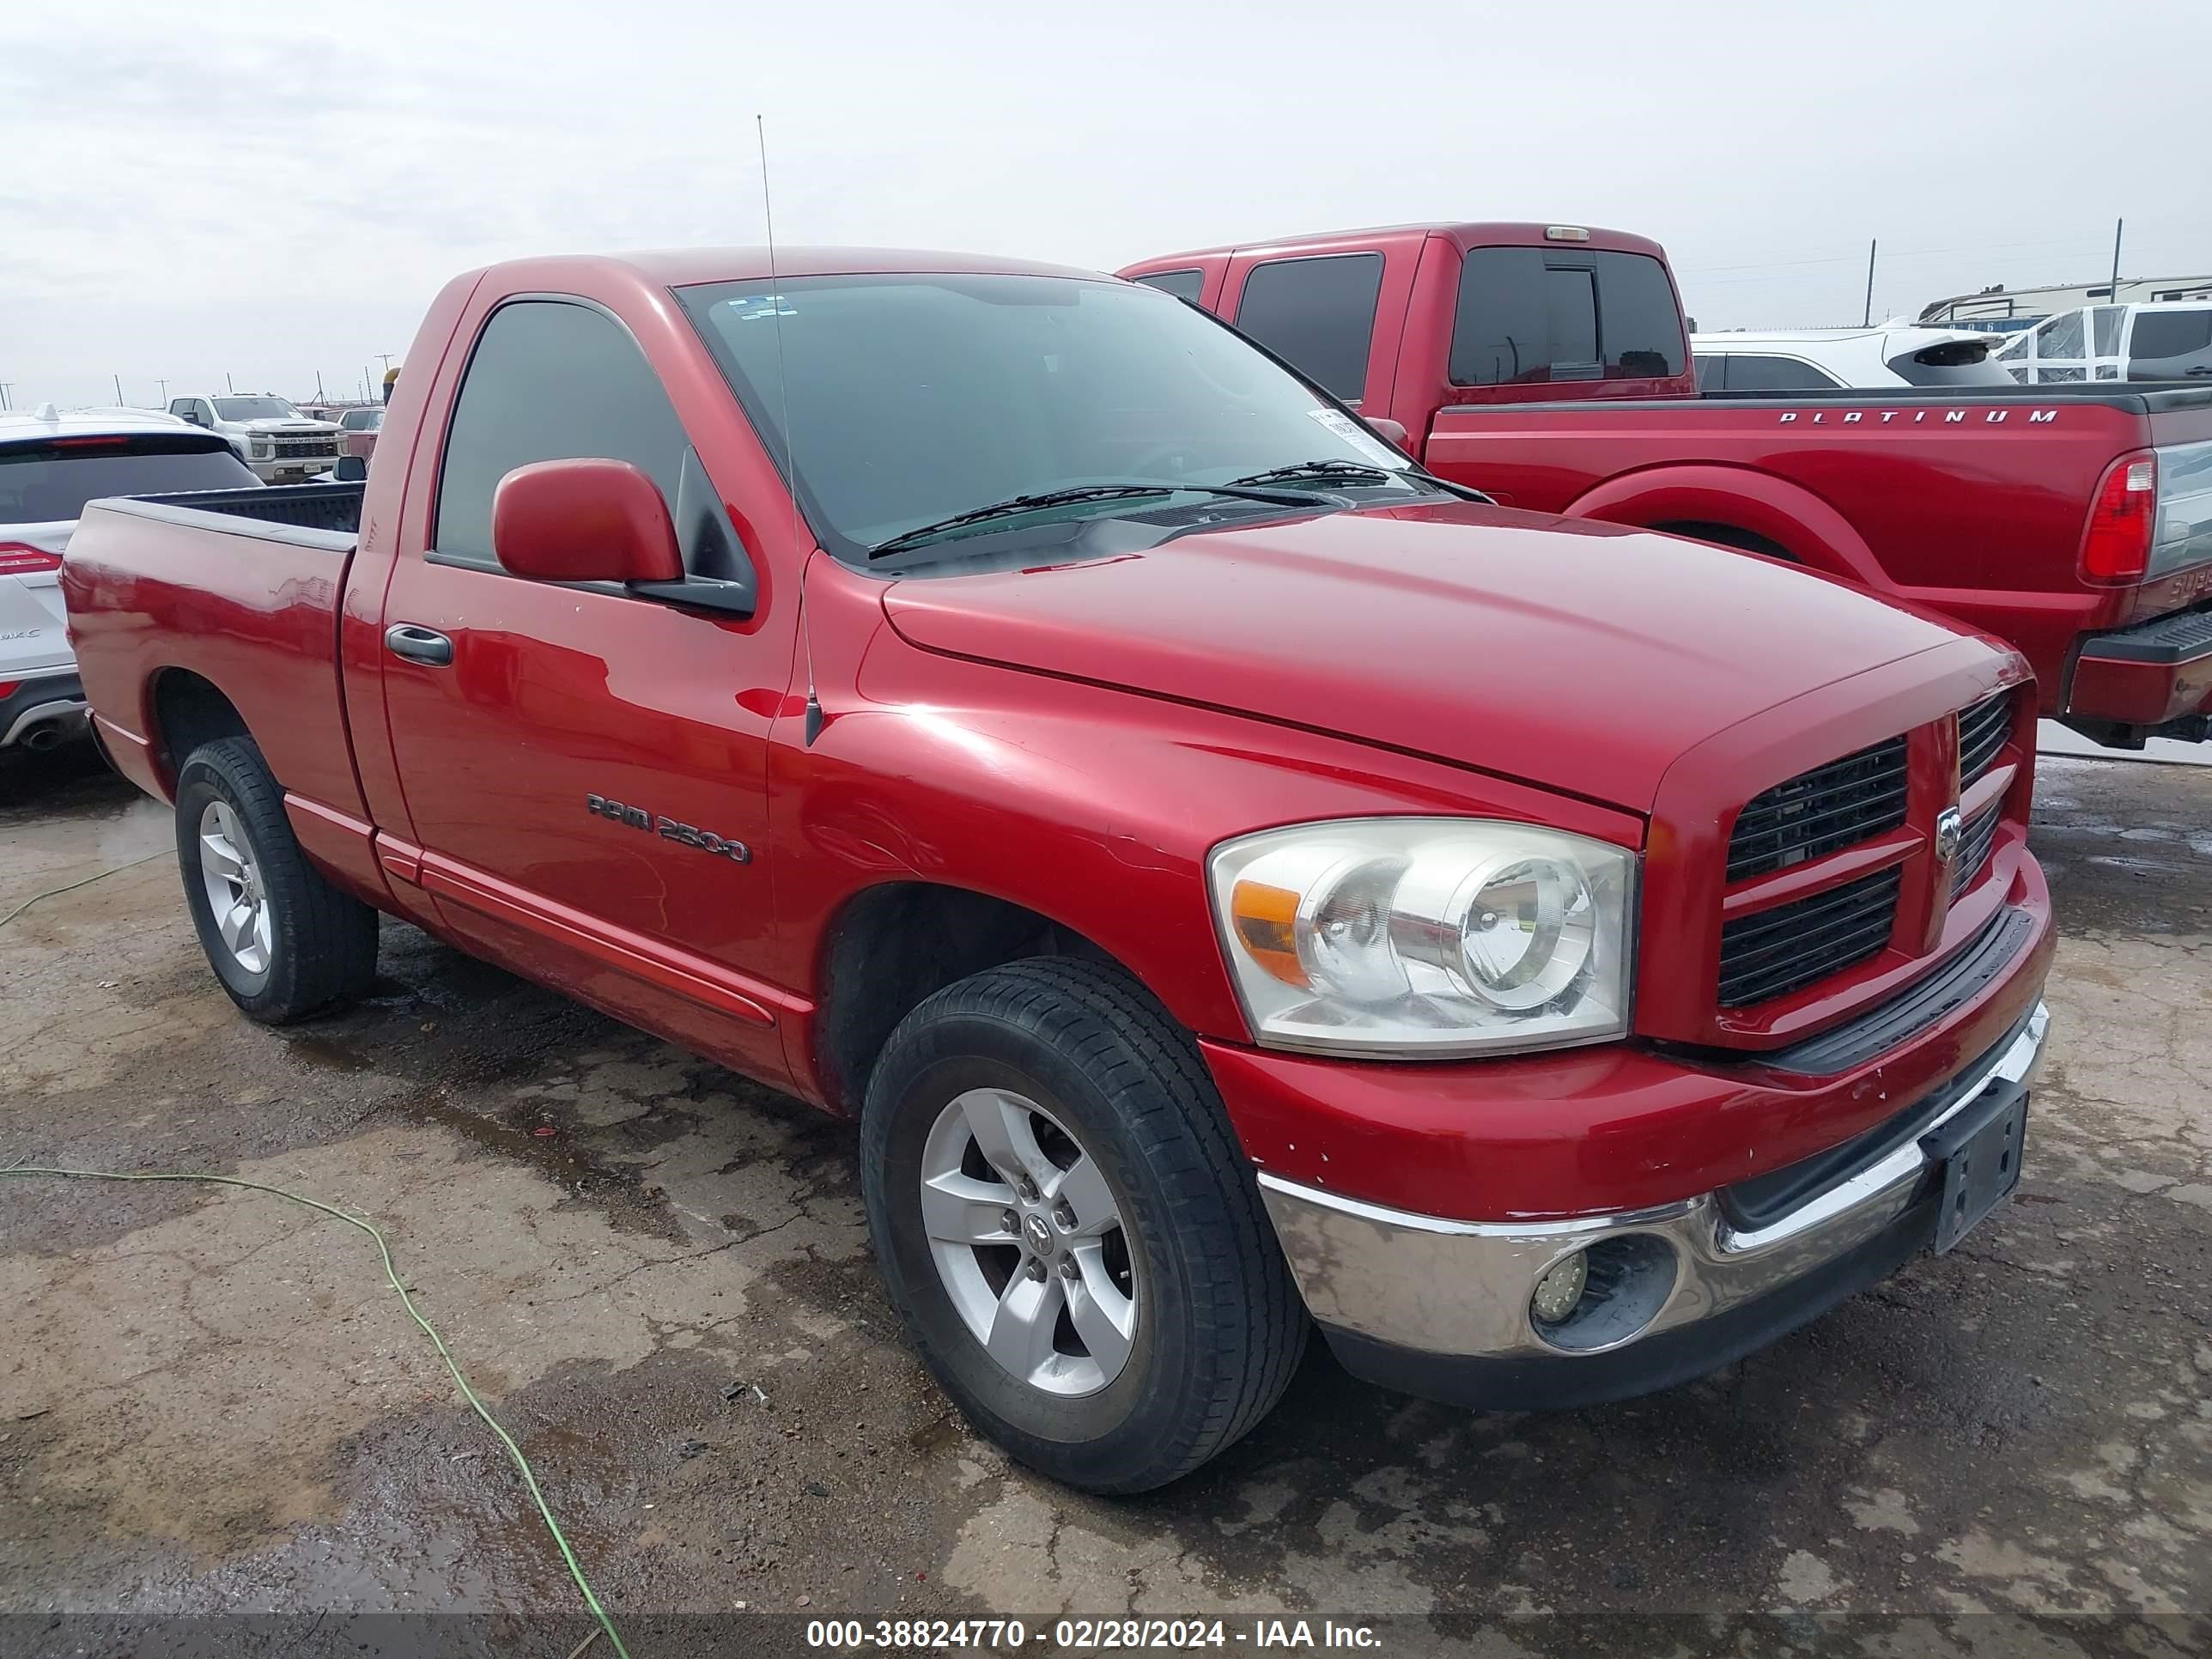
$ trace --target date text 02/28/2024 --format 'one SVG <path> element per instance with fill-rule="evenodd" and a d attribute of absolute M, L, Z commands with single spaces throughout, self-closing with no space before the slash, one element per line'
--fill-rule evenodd
<path fill-rule="evenodd" d="M 1012 1650 L 1030 1645 L 1074 1651 L 1222 1649 L 1236 1644 L 1261 1649 L 1380 1649 L 1381 1638 L 1371 1626 L 1327 1620 L 1267 1619 L 1243 1624 L 1216 1619 L 1063 1619 L 1052 1623 L 1048 1644 L 1042 1626 L 1033 1632 L 1024 1621 L 1013 1620 L 820 1620 L 808 1621 L 805 1643 L 811 1648 L 879 1650 L 976 1649 Z"/>

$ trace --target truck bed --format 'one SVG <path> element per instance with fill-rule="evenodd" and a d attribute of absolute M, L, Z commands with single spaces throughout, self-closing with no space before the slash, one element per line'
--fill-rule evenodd
<path fill-rule="evenodd" d="M 1540 404 L 1485 405 L 1492 409 L 1562 410 L 1632 409 L 1681 410 L 1692 406 L 1788 407 L 1815 404 L 1844 409 L 1893 404 L 2053 406 L 2069 404 L 2095 404 L 2145 416 L 2212 408 L 2212 387 L 2154 387 L 2123 385 L 1948 386 L 1799 391 L 1756 391 L 1700 392 L 1693 398 L 1620 398 L 1547 401 Z"/>
<path fill-rule="evenodd" d="M 247 530 L 205 522 L 210 518 L 236 518 L 283 529 L 309 531 L 343 541 L 343 550 L 350 550 L 358 532 L 365 486 L 364 483 L 282 485 L 131 496 L 92 504 L 202 529 L 222 530 L 310 546 L 329 545 L 325 540 L 303 540 L 264 529 Z"/>
<path fill-rule="evenodd" d="M 1711 527 L 1741 528 L 1789 551 L 1790 530 L 1826 552 L 1806 562 L 1953 617 L 2018 645 L 2035 665 L 2047 713 L 2060 712 L 2072 652 L 2081 637 L 2202 603 L 2205 566 L 2131 587 L 2087 585 L 2076 570 L 2084 525 L 2106 471 L 2121 456 L 2155 447 L 2164 453 L 2212 442 L 2212 388 L 1956 386 L 1765 392 L 1441 407 L 1435 414 L 1425 457 L 1443 476 L 1484 489 L 1510 506 L 1674 528 L 1724 544 L 1748 545 Z"/>
<path fill-rule="evenodd" d="M 355 483 L 254 488 L 100 500 L 88 505 L 66 552 L 64 577 L 81 671 L 116 766 L 141 787 L 169 799 L 178 757 L 161 752 L 149 734 L 177 722 L 155 720 L 155 709 L 217 688 L 237 709 L 288 794 L 362 816 L 337 668 L 340 615 L 362 509 L 363 485 Z"/>

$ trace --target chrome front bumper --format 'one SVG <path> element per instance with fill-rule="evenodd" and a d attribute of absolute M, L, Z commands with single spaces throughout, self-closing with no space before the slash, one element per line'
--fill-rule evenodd
<path fill-rule="evenodd" d="M 1717 1193 L 1647 1211 L 1528 1223 L 1459 1221 L 1398 1211 L 1259 1174 L 1263 1199 L 1309 1310 L 1344 1352 L 1342 1338 L 1407 1354 L 1511 1362 L 1540 1359 L 1573 1370 L 1577 1363 L 1692 1327 L 1811 1278 L 1894 1230 L 1923 1194 L 1932 1163 L 1921 1139 L 2001 1084 L 2024 1084 L 2039 1059 L 2048 1025 L 2048 1010 L 2039 1002 L 2015 1036 L 1949 1085 L 1956 1097 L 1904 1144 L 1802 1201 L 1796 1208 L 1751 1231 L 1733 1225 Z M 1531 1315 L 1536 1282 L 1565 1256 L 1611 1239 L 1607 1253 L 1626 1264 L 1610 1319 L 1547 1335 Z"/>

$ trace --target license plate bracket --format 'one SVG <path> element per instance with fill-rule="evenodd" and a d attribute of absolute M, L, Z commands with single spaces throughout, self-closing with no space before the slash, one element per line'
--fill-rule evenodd
<path fill-rule="evenodd" d="M 2023 1084 L 1998 1083 L 1960 1114 L 1921 1139 L 1922 1149 L 1940 1164 L 1941 1206 L 1934 1242 L 1935 1254 L 1946 1254 L 2009 1195 L 2019 1183 L 2024 1155 L 2028 1091 Z"/>

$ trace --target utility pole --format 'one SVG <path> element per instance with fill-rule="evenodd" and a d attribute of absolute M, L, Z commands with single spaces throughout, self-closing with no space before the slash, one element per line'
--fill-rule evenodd
<path fill-rule="evenodd" d="M 2125 221 L 2122 218 L 2116 221 L 2116 226 L 2111 291 L 2109 297 L 2111 302 L 2117 305 L 2120 302 L 2119 288 L 2122 240 Z"/>
<path fill-rule="evenodd" d="M 9 394 L 14 383 L 0 381 L 0 410 L 8 410 L 12 407 Z"/>
<path fill-rule="evenodd" d="M 228 392 L 234 394 L 235 388 L 229 373 L 226 371 L 226 386 Z"/>
<path fill-rule="evenodd" d="M 112 377 L 116 396 L 116 403 L 118 407 L 125 405 L 120 385 L 119 373 Z"/>
<path fill-rule="evenodd" d="M 1873 301 L 1876 253 L 1878 247 L 1878 239 L 1870 239 L 1863 325 L 1870 327 L 1872 318 Z"/>
<path fill-rule="evenodd" d="M 317 399 L 319 403 L 325 401 L 325 397 L 323 379 L 321 373 L 319 368 L 316 372 Z"/>
<path fill-rule="evenodd" d="M 167 397 L 167 380 L 157 377 L 157 385 L 159 388 L 161 400 L 162 407 L 166 409 L 169 401 Z"/>

